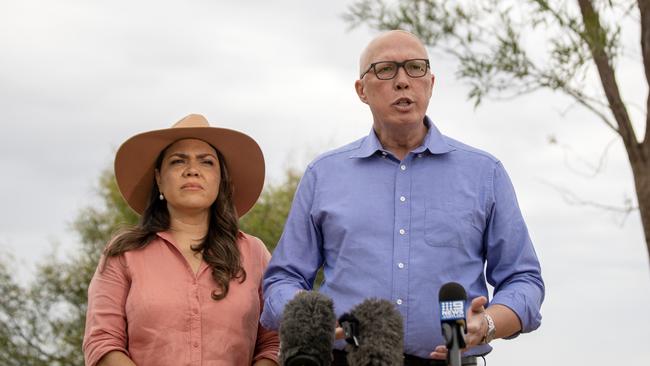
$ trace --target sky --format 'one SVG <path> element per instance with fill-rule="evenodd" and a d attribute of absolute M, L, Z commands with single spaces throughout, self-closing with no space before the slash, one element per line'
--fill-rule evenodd
<path fill-rule="evenodd" d="M 230 2 L 212 1 L 86 1 L 0 0 L 0 167 L 0 255 L 11 255 L 20 281 L 31 281 L 35 264 L 51 255 L 72 256 L 78 248 L 78 238 L 70 226 L 82 208 L 99 204 L 96 192 L 99 174 L 111 166 L 117 146 L 135 133 L 167 127 L 191 112 L 205 115 L 213 125 L 243 131 L 257 140 L 266 156 L 267 183 L 280 181 L 287 166 L 302 170 L 313 156 L 368 134 L 372 121 L 368 108 L 358 100 L 353 85 L 358 73 L 358 54 L 377 32 L 362 27 L 351 30 L 341 17 L 351 2 L 263 1 Z M 605 364 L 645 364 L 650 357 L 650 313 L 644 309 L 650 301 L 650 267 L 638 212 L 625 215 L 575 201 L 619 207 L 636 198 L 631 173 L 622 143 L 601 121 L 560 94 L 543 91 L 509 101 L 487 101 L 476 110 L 467 98 L 469 86 L 455 77 L 456 63 L 432 51 L 431 61 L 436 83 L 427 113 L 442 132 L 494 155 L 502 161 L 513 182 L 538 255 L 547 289 L 541 329 L 512 340 L 497 340 L 487 362 L 492 365 Z M 641 136 L 647 87 L 638 60 L 638 35 L 632 30 L 618 76 L 624 95 Z M 593 174 L 605 150 L 602 167 Z"/>

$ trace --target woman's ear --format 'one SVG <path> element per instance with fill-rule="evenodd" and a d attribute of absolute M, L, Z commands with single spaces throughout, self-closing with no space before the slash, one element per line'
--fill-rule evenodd
<path fill-rule="evenodd" d="M 162 192 L 161 187 L 161 182 L 160 173 L 159 169 L 155 169 L 154 171 L 156 183 L 158 187 L 159 192 Z"/>

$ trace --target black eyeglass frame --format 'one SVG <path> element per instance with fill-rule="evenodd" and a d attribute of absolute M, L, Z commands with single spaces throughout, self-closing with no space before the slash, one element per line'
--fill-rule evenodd
<path fill-rule="evenodd" d="M 361 75 L 359 79 L 361 79 L 372 70 L 377 78 L 380 80 L 390 80 L 395 78 L 399 72 L 399 68 L 402 67 L 405 71 L 408 76 L 412 78 L 418 78 L 426 76 L 426 71 L 430 69 L 430 64 L 429 59 L 409 59 L 402 62 L 390 61 L 380 61 L 370 64 L 369 68 Z M 389 78 L 384 79 L 379 77 L 375 68 L 376 65 L 382 63 L 390 63 L 396 66 L 395 72 L 393 76 Z M 409 72 L 405 65 L 412 61 L 425 61 L 426 65 L 426 69 L 423 75 L 417 76 L 412 76 Z"/>

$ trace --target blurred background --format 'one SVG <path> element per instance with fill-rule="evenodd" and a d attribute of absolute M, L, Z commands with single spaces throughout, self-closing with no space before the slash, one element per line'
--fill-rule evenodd
<path fill-rule="evenodd" d="M 360 52 L 383 25 L 371 16 L 374 2 L 335 1 L 162 1 L 0 0 L 0 219 L 0 285 L 3 301 L 0 311 L 0 365 L 80 365 L 86 287 L 100 251 L 112 229 L 135 218 L 122 204 L 112 182 L 112 162 L 117 146 L 135 133 L 167 127 L 191 112 L 205 115 L 213 125 L 241 130 L 257 140 L 266 156 L 267 176 L 265 192 L 256 209 L 244 219 L 243 228 L 259 236 L 273 249 L 297 181 L 309 161 L 316 155 L 368 134 L 372 122 L 370 111 L 358 99 L 354 90 Z M 497 340 L 487 362 L 492 365 L 605 364 L 648 364 L 650 315 L 650 267 L 632 174 L 623 141 L 597 115 L 560 91 L 545 87 L 533 92 L 484 95 L 477 108 L 472 79 L 461 75 L 459 60 L 442 45 L 430 48 L 431 68 L 437 78 L 428 114 L 443 133 L 497 156 L 510 174 L 539 257 L 547 289 L 541 329 L 513 340 Z M 638 137 L 645 133 L 647 88 L 639 44 L 639 12 L 635 1 L 619 1 L 624 13 L 608 8 L 607 1 L 593 1 L 599 9 L 621 27 L 615 64 L 619 85 Z M 539 32 L 522 33 L 518 40 L 542 63 L 551 42 Z M 577 73 L 582 90 L 592 95 L 603 95 L 597 75 L 587 67 Z M 574 1 L 551 1 L 568 14 L 580 14 Z M 529 14 L 530 8 L 516 7 L 517 19 L 542 19 L 544 13 Z"/>

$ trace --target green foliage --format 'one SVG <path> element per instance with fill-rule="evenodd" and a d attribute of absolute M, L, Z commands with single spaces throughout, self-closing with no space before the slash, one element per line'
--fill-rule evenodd
<path fill-rule="evenodd" d="M 294 170 L 288 169 L 285 174 L 284 181 L 279 184 L 269 184 L 262 193 L 258 201 L 251 211 L 241 218 L 240 223 L 240 229 L 245 232 L 260 238 L 272 253 L 279 240 L 287 217 L 290 210 L 294 195 L 298 184 L 300 180 L 300 175 Z"/>
<path fill-rule="evenodd" d="M 72 227 L 80 236 L 79 250 L 67 255 L 67 259 L 59 259 L 53 255 L 38 266 L 34 281 L 28 287 L 20 286 L 13 277 L 9 261 L 5 258 L 0 259 L 0 291 L 2 298 L 0 305 L 0 366 L 55 366 L 84 365 L 82 344 L 87 303 L 87 289 L 103 249 L 113 234 L 122 227 L 135 224 L 139 218 L 126 204 L 120 195 L 112 171 L 106 171 L 100 176 L 98 193 L 102 207 L 87 207 L 80 212 Z M 263 193 L 258 204 L 241 220 L 242 229 L 262 239 L 272 250 L 279 239 L 299 178 L 295 172 L 289 170 L 283 183 L 269 186 Z"/>
<path fill-rule="evenodd" d="M 272 252 L 279 240 L 283 230 L 285 222 L 290 210 L 294 195 L 301 177 L 295 170 L 287 169 L 284 180 L 280 185 L 268 185 L 253 209 L 246 214 L 240 221 L 240 229 L 245 232 L 258 237 L 264 242 L 268 249 Z M 317 273 L 313 288 L 318 289 L 324 280 L 323 272 L 321 267 Z"/>
<path fill-rule="evenodd" d="M 0 308 L 0 365 L 84 365 L 81 343 L 82 345 L 87 299 L 87 287 L 94 272 L 103 247 L 115 230 L 124 225 L 136 222 L 137 217 L 123 201 L 117 189 L 112 173 L 106 172 L 100 177 L 98 194 L 104 205 L 100 208 L 88 207 L 80 212 L 73 226 L 81 238 L 79 250 L 67 255 L 67 259 L 59 259 L 54 255 L 38 265 L 34 281 L 27 287 L 21 287 L 14 280 L 7 262 L 0 262 L 0 287 L 4 296 Z"/>
<path fill-rule="evenodd" d="M 348 12 L 344 17 L 352 27 L 365 24 L 376 30 L 404 29 L 417 35 L 435 52 L 442 52 L 452 56 L 459 62 L 458 76 L 470 84 L 469 97 L 477 107 L 487 96 L 499 99 L 506 99 L 545 88 L 564 92 L 574 98 L 589 102 L 596 97 L 587 97 L 582 91 L 587 72 L 593 67 L 590 49 L 597 48 L 606 54 L 612 65 L 620 53 L 620 17 L 629 15 L 633 1 L 605 2 L 595 2 L 597 6 L 595 15 L 583 21 L 574 1 L 514 0 L 481 0 L 463 1 L 425 0 L 402 0 L 389 6 L 385 0 L 358 0 L 348 8 Z"/>

